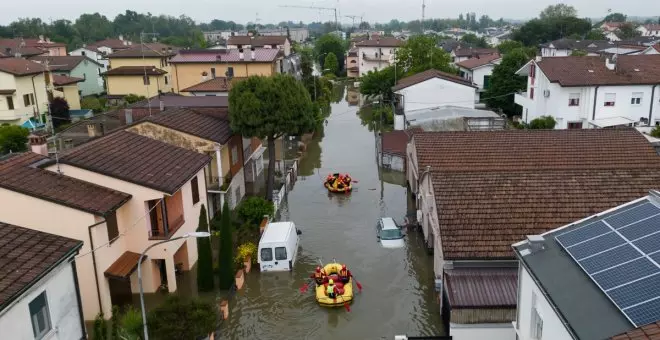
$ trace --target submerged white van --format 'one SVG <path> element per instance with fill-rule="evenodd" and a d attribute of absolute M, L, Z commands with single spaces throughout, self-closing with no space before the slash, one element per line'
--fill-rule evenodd
<path fill-rule="evenodd" d="M 267 225 L 260 239 L 258 250 L 258 261 L 261 272 L 272 271 L 292 271 L 295 263 L 298 249 L 300 231 L 296 229 L 294 222 L 274 222 Z"/>

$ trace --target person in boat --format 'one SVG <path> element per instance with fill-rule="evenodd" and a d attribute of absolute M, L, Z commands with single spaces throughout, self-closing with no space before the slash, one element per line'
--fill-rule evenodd
<path fill-rule="evenodd" d="M 343 178 L 344 178 L 344 182 L 347 186 L 350 185 L 351 181 L 350 175 L 349 174 L 345 174 Z"/>
<path fill-rule="evenodd" d="M 343 264 L 341 269 L 338 274 L 340 279 L 342 283 L 347 284 L 352 276 L 350 270 L 348 270 L 346 265 L 344 264 Z"/>
<path fill-rule="evenodd" d="M 333 299 L 337 297 L 336 290 L 337 292 L 337 288 L 334 284 L 334 280 L 332 279 L 330 279 L 326 288 L 326 292 L 328 296 L 328 297 L 333 298 Z"/>
<path fill-rule="evenodd" d="M 318 265 L 315 271 L 315 272 L 309 277 L 314 279 L 317 285 L 322 285 L 326 276 L 324 269 L 319 266 Z"/>
<path fill-rule="evenodd" d="M 328 176 L 326 178 L 326 182 L 331 185 L 333 184 L 335 180 L 335 176 L 332 174 L 328 174 Z"/>
<path fill-rule="evenodd" d="M 335 182 L 335 188 L 340 190 L 344 188 L 345 186 L 344 178 L 342 174 L 339 174 L 339 175 L 336 181 Z"/>

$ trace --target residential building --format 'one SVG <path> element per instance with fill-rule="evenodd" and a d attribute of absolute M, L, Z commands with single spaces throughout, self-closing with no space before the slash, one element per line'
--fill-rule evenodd
<path fill-rule="evenodd" d="M 658 238 L 660 226 L 657 222 L 660 211 L 660 193 L 651 190 L 648 195 L 570 223 L 539 235 L 532 235 L 513 245 L 514 252 L 520 264 L 518 279 L 518 309 L 515 324 L 517 338 L 522 340 L 543 339 L 563 340 L 576 339 L 651 340 L 660 332 L 660 293 L 657 282 L 660 265 Z"/>
<path fill-rule="evenodd" d="M 271 29 L 260 28 L 256 30 L 260 36 L 287 36 L 292 42 L 303 43 L 309 39 L 309 29 L 302 27 L 298 28 L 286 27 L 279 27 L 281 28 Z"/>
<path fill-rule="evenodd" d="M 35 55 L 39 55 L 43 54 L 53 56 L 67 56 L 66 48 L 66 44 L 62 43 L 53 42 L 48 38 L 40 35 L 38 38 L 26 38 L 0 39 L 0 51 L 1 51 L 9 56 L 16 56 L 16 54 L 20 54 L 22 56 Z"/>
<path fill-rule="evenodd" d="M 619 38 L 619 36 L 615 33 L 617 32 L 608 32 L 604 34 L 604 35 L 607 40 L 611 42 L 617 42 L 623 40 Z"/>
<path fill-rule="evenodd" d="M 560 226 L 629 201 L 660 185 L 660 157 L 646 138 L 634 129 L 593 129 L 589 130 L 524 130 L 449 132 L 423 132 L 414 134 L 407 148 L 407 178 L 411 192 L 416 198 L 418 222 L 425 236 L 426 246 L 433 251 L 435 280 L 441 299 L 441 311 L 449 320 L 448 333 L 456 340 L 488 338 L 493 339 L 514 339 L 516 334 L 511 322 L 516 319 L 518 263 L 510 245 L 530 235 L 541 234 Z M 560 271 L 555 273 L 555 278 L 563 276 Z"/>
<path fill-rule="evenodd" d="M 101 75 L 104 71 L 103 65 L 85 56 L 36 56 L 29 59 L 33 61 L 38 62 L 47 67 L 51 73 L 64 76 L 84 79 L 78 85 L 81 96 L 97 95 L 105 92 L 104 83 L 103 79 Z"/>
<path fill-rule="evenodd" d="M 660 24 L 645 24 L 647 25 L 642 25 L 637 27 L 636 29 L 639 33 L 640 31 L 641 36 L 646 37 L 650 36 L 655 37 L 660 37 Z"/>
<path fill-rule="evenodd" d="M 0 246 L 0 260 L 3 264 L 0 270 L 0 286 L 3 287 L 0 296 L 0 329 L 2 329 L 3 337 L 15 339 L 87 339 L 82 313 L 82 304 L 79 291 L 79 279 L 77 275 L 75 258 L 82 246 L 82 242 L 72 239 L 0 222 L 0 238 L 3 242 Z"/>
<path fill-rule="evenodd" d="M 616 46 L 615 44 L 606 40 L 579 40 L 564 38 L 539 45 L 541 48 L 541 57 L 562 57 L 571 56 L 574 51 L 580 51 L 585 52 L 589 55 L 594 56 L 599 55 L 599 51 L 602 49 Z"/>
<path fill-rule="evenodd" d="M 51 74 L 52 84 L 54 85 L 53 92 L 53 97 L 60 97 L 64 98 L 67 102 L 70 110 L 81 110 L 80 97 L 79 92 L 80 94 L 79 84 L 84 81 L 84 79 L 55 74 Z"/>
<path fill-rule="evenodd" d="M 345 68 L 347 71 L 347 76 L 351 78 L 359 78 L 359 65 L 358 48 L 354 48 L 349 49 L 347 53 L 345 60 Z"/>
<path fill-rule="evenodd" d="M 395 123 L 394 130 L 400 130 L 406 128 L 417 127 L 427 131 L 466 131 L 501 130 L 507 128 L 507 121 L 498 114 L 490 110 L 469 108 L 451 105 L 445 105 L 428 108 L 418 109 L 407 112 L 401 120 L 399 115 L 395 115 Z"/>
<path fill-rule="evenodd" d="M 466 80 L 474 84 L 478 87 L 478 96 L 489 88 L 491 75 L 495 66 L 499 64 L 503 58 L 498 54 L 494 54 L 492 55 L 487 55 L 482 57 L 472 58 L 456 63 L 456 65 L 459 69 L 459 75 Z"/>
<path fill-rule="evenodd" d="M 180 93 L 187 96 L 227 96 L 233 85 L 237 82 L 241 81 L 246 78 L 234 78 L 220 77 L 216 77 L 201 82 L 197 84 L 181 90 Z"/>
<path fill-rule="evenodd" d="M 201 50 L 182 50 L 174 57 L 170 61 L 172 69 L 173 91 L 178 93 L 182 90 L 210 79 L 223 76 L 232 77 L 248 77 L 252 75 L 258 75 L 269 76 L 283 72 L 283 54 L 279 49 L 267 48 L 253 48 L 255 49 Z"/>
<path fill-rule="evenodd" d="M 45 67 L 38 63 L 20 58 L 0 58 L 0 124 L 5 123 L 20 125 L 32 117 L 38 117 L 38 115 L 47 112 L 48 99 L 46 89 L 46 71 Z"/>
<path fill-rule="evenodd" d="M 487 48 L 474 48 L 470 47 L 466 48 L 461 47 L 459 44 L 458 47 L 451 51 L 450 55 L 454 64 L 473 58 L 490 56 L 499 54 L 499 51 L 497 49 Z"/>
<path fill-rule="evenodd" d="M 291 55 L 291 44 L 287 36 L 249 36 L 232 36 L 227 39 L 227 49 L 239 49 L 248 50 L 253 48 L 276 49 L 282 51 L 285 57 Z"/>
<path fill-rule="evenodd" d="M 246 182 L 253 183 L 261 174 L 263 170 L 263 154 L 264 150 L 259 139 L 253 138 L 243 138 L 231 131 L 228 116 L 221 117 L 202 113 L 192 109 L 178 108 L 166 110 L 143 120 L 127 129 L 132 132 L 210 156 L 212 160 L 205 169 L 206 186 L 208 193 L 208 205 L 211 216 L 222 208 L 224 202 L 228 201 L 230 209 L 234 209 L 246 193 Z"/>
<path fill-rule="evenodd" d="M 649 55 L 660 54 L 660 43 L 658 43 L 656 44 L 648 47 L 643 51 L 639 54 Z"/>
<path fill-rule="evenodd" d="M 604 22 L 600 25 L 600 29 L 604 32 L 615 32 L 619 30 L 625 23 L 623 22 Z"/>
<path fill-rule="evenodd" d="M 216 42 L 225 41 L 235 33 L 231 30 L 217 30 L 215 31 L 207 31 L 203 32 L 206 41 L 211 42 Z"/>
<path fill-rule="evenodd" d="M 106 39 L 90 44 L 69 52 L 69 55 L 76 56 L 85 56 L 103 65 L 102 73 L 103 72 L 107 71 L 109 64 L 108 55 L 120 50 L 128 49 L 132 47 L 132 42 L 124 39 L 122 35 L 119 35 L 118 39 Z"/>
<path fill-rule="evenodd" d="M 379 71 L 393 64 L 395 60 L 396 50 L 403 45 L 403 41 L 390 37 L 377 37 L 376 39 L 364 40 L 355 44 L 358 50 L 358 58 L 359 76 L 361 77 L 370 71 Z"/>
<path fill-rule="evenodd" d="M 407 145 L 413 134 L 423 130 L 419 128 L 412 128 L 412 129 L 388 131 L 389 132 L 383 132 L 381 138 L 376 138 L 376 146 L 378 161 L 378 165 L 384 169 L 391 170 L 396 172 L 405 173 L 406 161 L 406 151 Z"/>
<path fill-rule="evenodd" d="M 520 69 L 517 74 L 528 78 L 527 92 L 515 94 L 515 102 L 522 107 L 522 119 L 527 122 L 544 115 L 551 115 L 557 122 L 556 129 L 606 127 L 631 124 L 650 125 L 660 124 L 660 105 L 658 101 L 660 90 L 657 85 L 660 81 L 660 70 L 657 66 L 660 61 L 660 55 L 629 55 L 610 58 L 590 57 L 537 58 L 531 61 Z"/>

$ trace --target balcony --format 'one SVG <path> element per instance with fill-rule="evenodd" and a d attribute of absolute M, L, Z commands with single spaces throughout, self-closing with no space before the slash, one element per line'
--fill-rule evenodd
<path fill-rule="evenodd" d="M 231 183 L 232 177 L 229 175 L 220 177 L 213 175 L 207 175 L 206 182 L 207 180 L 207 191 L 217 193 L 222 193 L 226 192 L 229 188 Z"/>
<path fill-rule="evenodd" d="M 167 196 L 163 199 L 159 199 L 148 201 L 146 202 L 149 210 L 149 230 L 148 234 L 149 240 L 165 240 L 171 238 L 181 227 L 185 222 L 183 210 L 182 193 L 180 189 L 178 192 L 171 196 Z"/>
<path fill-rule="evenodd" d="M 17 120 L 24 121 L 34 116 L 34 114 L 31 108 L 21 108 L 23 109 L 5 110 L 0 110 L 0 121 L 13 121 Z"/>
<path fill-rule="evenodd" d="M 373 61 L 390 62 L 390 59 L 391 55 L 378 55 L 380 56 L 364 54 L 363 55 L 362 59 L 368 61 Z"/>
<path fill-rule="evenodd" d="M 516 93 L 514 96 L 514 102 L 519 105 L 523 107 L 526 107 L 531 105 L 532 101 L 533 100 L 529 99 L 528 94 L 527 92 L 523 92 L 521 93 Z"/>

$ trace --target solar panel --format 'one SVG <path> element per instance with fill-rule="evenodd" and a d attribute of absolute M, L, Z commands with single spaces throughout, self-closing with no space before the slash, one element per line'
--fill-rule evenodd
<path fill-rule="evenodd" d="M 660 320 L 660 208 L 646 200 L 634 205 L 625 207 L 598 220 L 565 232 L 555 237 L 557 241 L 573 258 L 590 277 L 628 318 L 636 327 Z"/>

